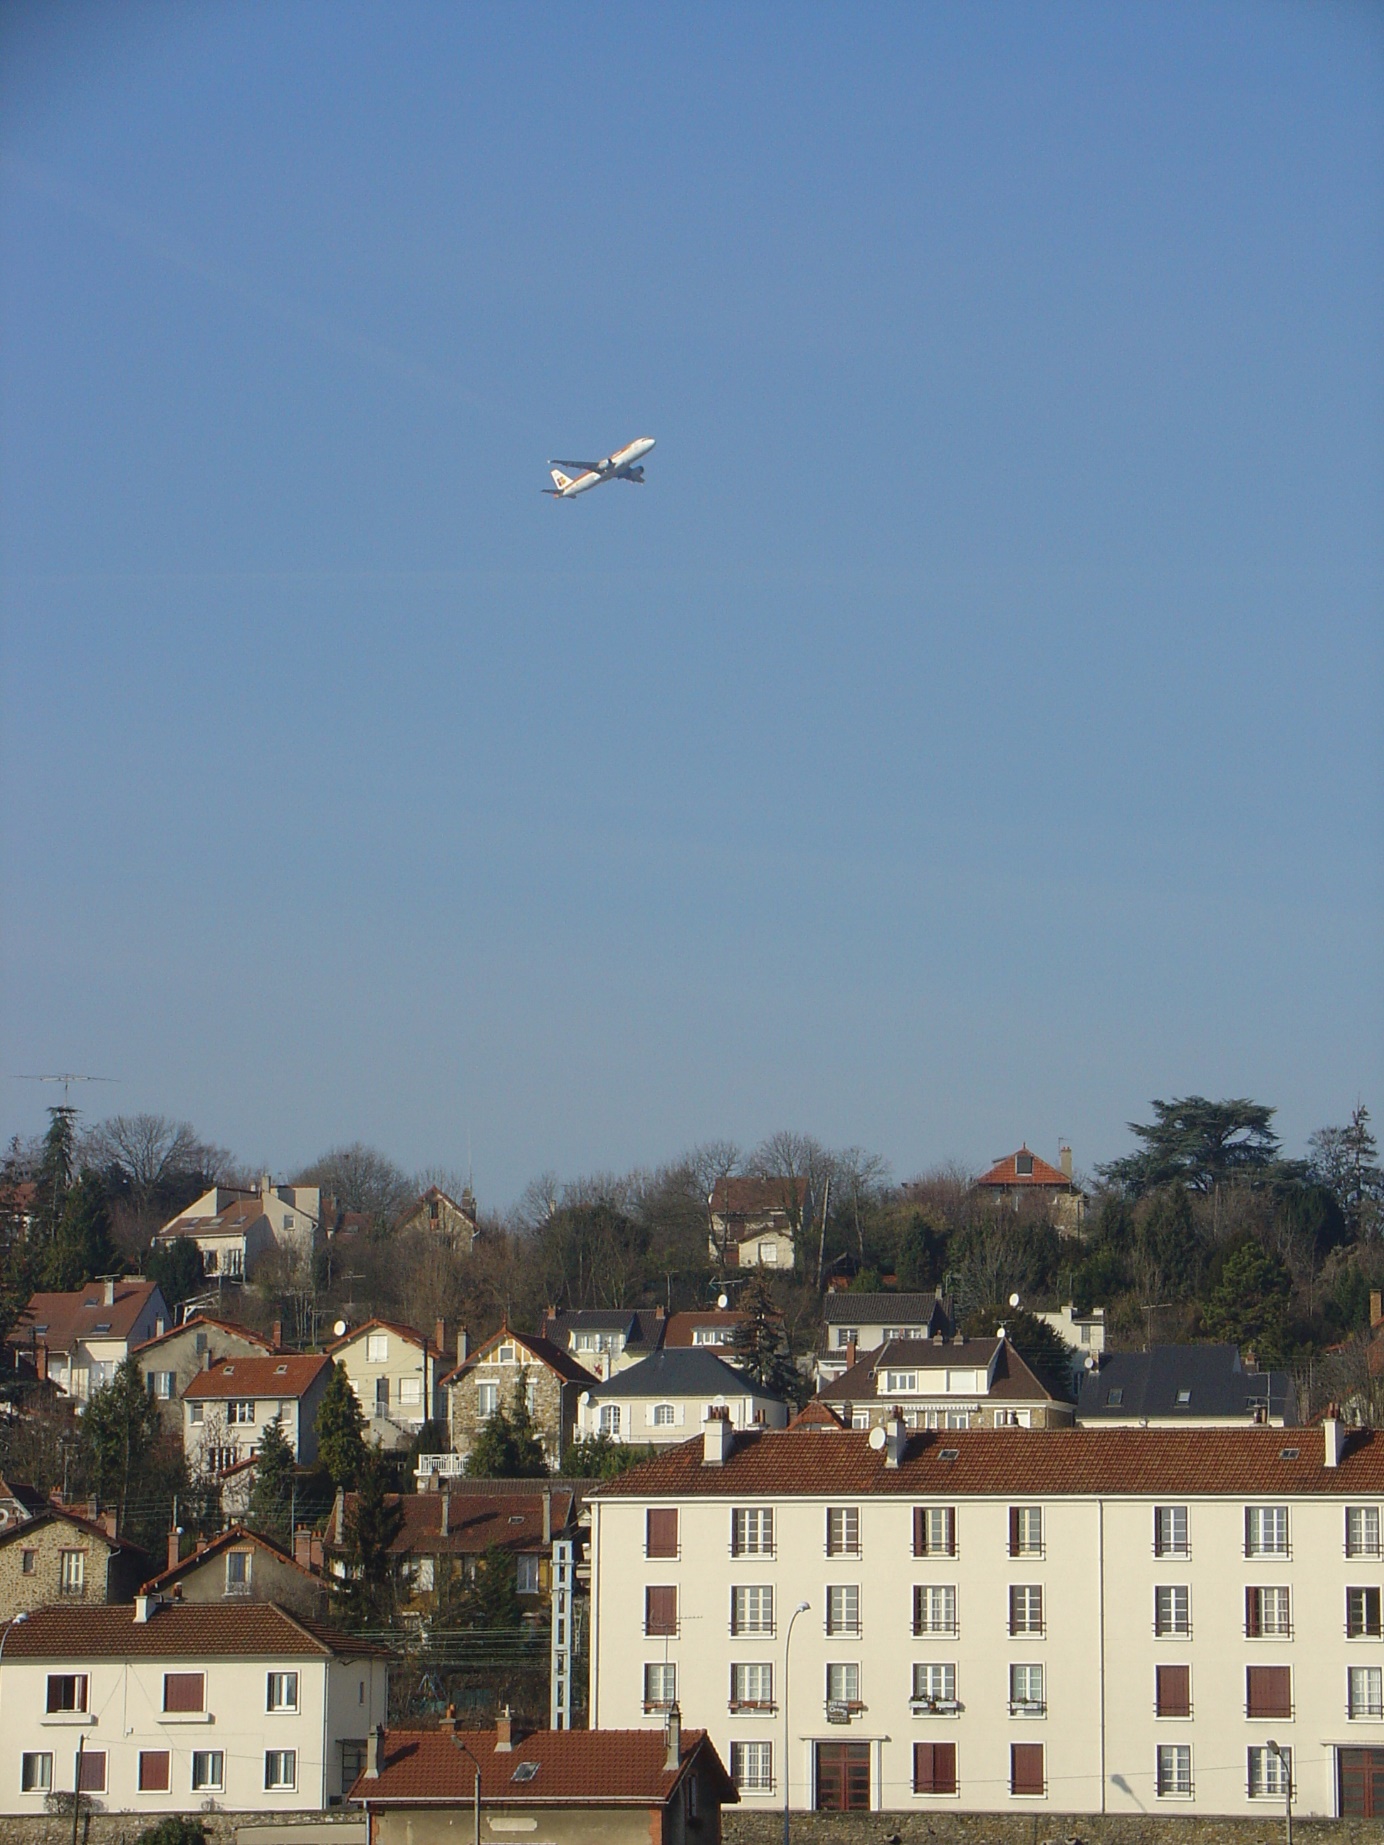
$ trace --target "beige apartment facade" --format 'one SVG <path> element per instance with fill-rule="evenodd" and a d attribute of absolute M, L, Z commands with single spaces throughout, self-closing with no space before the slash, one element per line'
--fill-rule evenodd
<path fill-rule="evenodd" d="M 592 1727 L 657 1724 L 674 1698 L 685 1722 L 707 1728 L 749 1809 L 782 1807 L 786 1769 L 791 1806 L 849 1810 L 1240 1815 L 1282 1820 L 1288 1762 L 1297 1814 L 1372 1816 L 1374 1776 L 1384 1774 L 1384 1557 L 1384 1436 L 1327 1431 L 978 1430 L 912 1433 L 898 1424 L 868 1432 L 814 1428 L 738 1435 L 725 1424 L 602 1487 L 592 1499 Z"/>

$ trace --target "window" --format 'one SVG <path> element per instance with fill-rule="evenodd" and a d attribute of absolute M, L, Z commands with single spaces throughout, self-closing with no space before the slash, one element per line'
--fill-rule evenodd
<path fill-rule="evenodd" d="M 1191 1758 L 1190 1744 L 1158 1745 L 1156 1760 L 1156 1794 L 1161 1797 L 1190 1797 L 1192 1793 Z"/>
<path fill-rule="evenodd" d="M 835 1345 L 837 1349 L 845 1349 L 850 1343 L 859 1341 L 859 1329 L 855 1327 L 838 1326 L 835 1330 Z"/>
<path fill-rule="evenodd" d="M 1154 1511 L 1154 1554 L 1158 1556 L 1189 1555 L 1187 1506 L 1157 1506 Z"/>
<path fill-rule="evenodd" d="M 953 1705 L 956 1701 L 956 1669 L 954 1663 L 915 1662 L 912 1669 L 912 1703 L 930 1706 L 942 1704 Z"/>
<path fill-rule="evenodd" d="M 266 1791 L 292 1791 L 296 1785 L 296 1750 L 271 1750 L 265 1752 L 264 1786 Z"/>
<path fill-rule="evenodd" d="M 732 1589 L 731 1631 L 733 1635 L 772 1635 L 774 1631 L 774 1603 L 773 1588 L 767 1585 L 737 1587 Z"/>
<path fill-rule="evenodd" d="M 1044 1632 L 1043 1591 L 1041 1585 L 1011 1585 L 1009 1592 L 1009 1631 L 1011 1635 L 1040 1635 Z"/>
<path fill-rule="evenodd" d="M 829 1663 L 826 1669 L 826 1696 L 828 1704 L 843 1704 L 849 1706 L 858 1706 L 860 1701 L 859 1668 L 858 1663 Z"/>
<path fill-rule="evenodd" d="M 826 1555 L 831 1556 L 860 1555 L 859 1512 L 856 1507 L 834 1507 L 827 1510 L 827 1524 Z"/>
<path fill-rule="evenodd" d="M 421 1406 L 423 1399 L 423 1391 L 422 1380 L 416 1377 L 403 1378 L 398 1381 L 398 1401 L 401 1406 L 406 1405 L 413 1407 Z"/>
<path fill-rule="evenodd" d="M 204 1421 L 204 1403 L 197 1401 L 189 1404 L 189 1420 L 194 1425 L 201 1425 Z"/>
<path fill-rule="evenodd" d="M 955 1586 L 949 1585 L 916 1585 L 914 1589 L 913 1630 L 915 1635 L 934 1634 L 956 1635 L 957 1630 L 957 1599 Z"/>
<path fill-rule="evenodd" d="M 541 1558 L 537 1555 L 530 1554 L 518 1556 L 516 1570 L 516 1592 L 520 1594 L 538 1594 L 541 1589 Z"/>
<path fill-rule="evenodd" d="M 731 1553 L 735 1556 L 758 1555 L 774 1555 L 774 1516 L 771 1508 L 741 1508 L 732 1511 Z"/>
<path fill-rule="evenodd" d="M 653 1427 L 671 1427 L 676 1425 L 676 1411 L 674 1405 L 670 1403 L 661 1403 L 654 1406 L 653 1413 Z"/>
<path fill-rule="evenodd" d="M 74 1782 L 80 1793 L 104 1794 L 107 1790 L 107 1752 L 103 1750 L 83 1749 L 77 1753 L 74 1763 Z"/>
<path fill-rule="evenodd" d="M 1046 1705 L 1044 1689 L 1044 1667 L 1040 1664 L 1010 1665 L 1009 1705 L 1011 1714 L 1034 1715 L 1046 1715 Z"/>
<path fill-rule="evenodd" d="M 88 1676 L 84 1674 L 76 1675 L 49 1674 L 47 1678 L 46 1709 L 49 1714 L 86 1712 L 88 1708 Z"/>
<path fill-rule="evenodd" d="M 1291 1668 L 1284 1666 L 1249 1666 L 1246 1670 L 1246 1716 L 1250 1718 L 1274 1718 L 1291 1719 L 1292 1713 Z"/>
<path fill-rule="evenodd" d="M 205 1711 L 205 1675 L 200 1672 L 173 1672 L 164 1674 L 163 1687 L 163 1710 L 167 1713 L 199 1713 Z"/>
<path fill-rule="evenodd" d="M 478 1412 L 481 1416 L 488 1417 L 494 1415 L 498 1407 L 499 1398 L 498 1385 L 494 1382 L 480 1382 L 477 1391 L 477 1402 Z"/>
<path fill-rule="evenodd" d="M 251 1587 L 252 1557 L 250 1551 L 232 1551 L 226 1554 L 226 1568 L 225 1591 L 227 1595 L 248 1595 Z"/>
<path fill-rule="evenodd" d="M 1155 1670 L 1155 1710 L 1158 1717 L 1186 1718 L 1191 1716 L 1190 1682 L 1190 1667 L 1186 1665 L 1158 1665 Z"/>
<path fill-rule="evenodd" d="M 731 1774 L 736 1787 L 743 1792 L 773 1792 L 772 1743 L 767 1742 L 732 1742 L 731 1747 Z"/>
<path fill-rule="evenodd" d="M 218 1791 L 224 1789 L 224 1752 L 219 1750 L 192 1751 L 191 1784 L 192 1791 Z"/>
<path fill-rule="evenodd" d="M 138 1759 L 138 1772 L 137 1783 L 139 1792 L 169 1792 L 171 1783 L 170 1770 L 171 1760 L 169 1751 L 140 1751 Z"/>
<path fill-rule="evenodd" d="M 148 1378 L 150 1394 L 156 1398 L 165 1401 L 171 1399 L 174 1393 L 175 1373 L 162 1371 L 150 1373 Z"/>
<path fill-rule="evenodd" d="M 1248 1792 L 1251 1797 L 1270 1797 L 1283 1799 L 1287 1793 L 1291 1774 L 1292 1749 L 1271 1750 L 1264 1746 L 1255 1746 L 1248 1749 Z"/>
<path fill-rule="evenodd" d="M 1245 1555 L 1250 1556 L 1287 1556 L 1289 1552 L 1288 1531 L 1288 1508 L 1284 1506 L 1249 1506 L 1245 1513 Z"/>
<path fill-rule="evenodd" d="M 52 1790 L 52 1753 L 47 1751 L 23 1752 L 21 1770 L 21 1791 L 28 1793 L 38 1792 L 47 1793 Z"/>
<path fill-rule="evenodd" d="M 1107 1407 L 1118 1408 L 1122 1406 L 1123 1400 L 1123 1386 L 1114 1386 L 1107 1391 L 1106 1402 Z"/>
<path fill-rule="evenodd" d="M 343 1739 L 340 1744 L 343 1794 L 349 1791 L 356 1781 L 364 1773 L 367 1757 L 367 1745 L 364 1739 Z"/>
<path fill-rule="evenodd" d="M 758 1708 L 768 1709 L 773 1707 L 773 1666 L 768 1663 L 732 1664 L 731 1671 L 730 1705 L 734 1709 Z"/>
<path fill-rule="evenodd" d="M 1016 1557 L 1041 1557 L 1043 1553 L 1043 1531 L 1042 1508 L 1034 1506 L 1010 1507 L 1009 1518 L 1009 1555 Z"/>
<path fill-rule="evenodd" d="M 1352 1718 L 1384 1718 L 1384 1669 L 1377 1667 L 1350 1667 L 1348 1673 L 1348 1715 Z"/>
<path fill-rule="evenodd" d="M 254 1400 L 229 1400 L 227 1406 L 227 1425 L 251 1425 L 255 1422 Z"/>
<path fill-rule="evenodd" d="M 828 1635 L 860 1634 L 859 1585 L 837 1585 L 828 1587 L 826 1591 L 826 1631 Z"/>
<path fill-rule="evenodd" d="M 657 1636 L 676 1636 L 678 1629 L 678 1592 L 676 1586 L 650 1586 L 645 1589 L 645 1634 Z"/>
<path fill-rule="evenodd" d="M 1159 1586 L 1155 1588 L 1155 1611 L 1154 1630 L 1157 1637 L 1190 1635 L 1190 1593 L 1187 1586 Z"/>
<path fill-rule="evenodd" d="M 1247 1637 L 1291 1637 L 1290 1588 L 1284 1586 L 1247 1587 L 1245 1592 L 1246 1606 L 1245 1630 Z"/>
<path fill-rule="evenodd" d="M 267 1676 L 267 1698 L 266 1709 L 270 1712 L 294 1712 L 298 1711 L 299 1687 L 299 1674 L 295 1671 L 270 1671 Z"/>
<path fill-rule="evenodd" d="M 600 1433 L 617 1440 L 621 1432 L 621 1412 L 619 1404 L 605 1404 L 600 1407 L 599 1420 Z"/>
<path fill-rule="evenodd" d="M 1377 1587 L 1347 1588 L 1346 1595 L 1346 1634 L 1350 1638 L 1381 1637 L 1381 1590 Z"/>
<path fill-rule="evenodd" d="M 33 1575 L 36 1570 L 36 1559 L 37 1553 L 32 1549 L 24 1549 L 21 1553 L 21 1573 L 25 1575 Z"/>
<path fill-rule="evenodd" d="M 1034 1170 L 1034 1158 L 1032 1154 L 1027 1152 L 1021 1152 L 1015 1156 L 1015 1166 L 1016 1176 L 1033 1176 Z"/>
<path fill-rule="evenodd" d="M 646 1712 L 665 1710 L 676 1702 L 676 1665 L 672 1663 L 645 1663 L 643 1678 L 643 1704 Z"/>
<path fill-rule="evenodd" d="M 386 1333 L 373 1332 L 366 1335 L 366 1358 L 368 1363 L 384 1363 L 388 1361 L 388 1337 Z"/>
<path fill-rule="evenodd" d="M 1380 1516 L 1378 1507 L 1347 1507 L 1346 1512 L 1346 1556 L 1351 1557 L 1376 1557 L 1380 1555 Z"/>
<path fill-rule="evenodd" d="M 676 1558 L 679 1553 L 678 1508 L 650 1508 L 646 1514 L 646 1556 L 660 1558 Z"/>
<path fill-rule="evenodd" d="M 914 1556 L 927 1556 L 936 1555 L 951 1556 L 956 1554 L 955 1527 L 955 1509 L 949 1506 L 943 1507 L 918 1507 L 914 1509 L 913 1532 Z"/>
<path fill-rule="evenodd" d="M 918 1389 L 918 1376 L 917 1371 L 885 1370 L 885 1394 L 891 1395 L 906 1394 L 916 1394 Z"/>
<path fill-rule="evenodd" d="M 913 1791 L 918 1794 L 949 1795 L 957 1793 L 957 1749 L 955 1743 L 914 1743 Z"/>
<path fill-rule="evenodd" d="M 778 1249 L 776 1243 L 770 1242 L 761 1242 L 758 1246 L 758 1254 L 759 1262 L 764 1265 L 776 1265 L 778 1261 Z"/>
<path fill-rule="evenodd" d="M 60 1593 L 67 1595 L 83 1595 L 85 1586 L 85 1552 L 78 1550 L 61 1550 L 60 1555 Z"/>
<path fill-rule="evenodd" d="M 1012 1795 L 1042 1796 L 1045 1792 L 1045 1757 L 1043 1744 L 1017 1743 L 1011 1745 L 1010 1791 Z"/>

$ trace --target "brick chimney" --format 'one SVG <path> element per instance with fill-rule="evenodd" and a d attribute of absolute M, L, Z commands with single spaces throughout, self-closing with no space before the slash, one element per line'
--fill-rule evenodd
<path fill-rule="evenodd" d="M 857 1339 L 853 1331 L 847 1342 L 846 1349 L 846 1364 L 848 1369 L 853 1368 L 857 1362 L 858 1355 L 857 1344 Z"/>
<path fill-rule="evenodd" d="M 553 1532 L 553 1496 L 550 1488 L 545 1487 L 542 1495 L 543 1513 L 543 1541 L 545 1546 L 551 1544 Z"/>
<path fill-rule="evenodd" d="M 1068 1181 L 1073 1180 L 1073 1156 L 1071 1146 L 1062 1142 L 1059 1146 L 1059 1164 L 1062 1172 Z"/>
<path fill-rule="evenodd" d="M 1384 1320 L 1384 1291 L 1371 1289 L 1369 1296 L 1370 1326 L 1372 1330 L 1378 1327 Z"/>
<path fill-rule="evenodd" d="M 446 1323 L 444 1319 L 439 1317 L 435 1322 L 434 1344 L 439 1352 L 446 1351 Z"/>
<path fill-rule="evenodd" d="M 114 1508 L 97 1511 L 94 1520 L 112 1541 L 118 1537 L 117 1522 L 117 1513 Z"/>
<path fill-rule="evenodd" d="M 322 1542 L 310 1526 L 296 1527 L 293 1536 L 293 1553 L 295 1562 L 305 1569 L 319 1571 L 323 1565 Z"/>
<path fill-rule="evenodd" d="M 469 1356 L 469 1332 L 464 1326 L 458 1328 L 456 1345 L 457 1363 L 465 1363 Z"/>
<path fill-rule="evenodd" d="M 276 1319 L 272 1325 L 271 1339 L 272 1349 L 276 1352 L 283 1350 L 283 1323 L 282 1319 Z"/>
<path fill-rule="evenodd" d="M 175 1527 L 169 1531 L 167 1541 L 167 1568 L 171 1570 L 177 1566 L 180 1560 L 180 1543 L 182 1532 L 182 1527 Z"/>
<path fill-rule="evenodd" d="M 512 1752 L 514 1745 L 513 1722 L 510 1708 L 506 1705 L 497 1713 L 496 1730 L 495 1753 Z"/>

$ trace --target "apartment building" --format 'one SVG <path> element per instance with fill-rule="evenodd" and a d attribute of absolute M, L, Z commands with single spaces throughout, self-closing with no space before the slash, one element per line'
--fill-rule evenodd
<path fill-rule="evenodd" d="M 597 1490 L 591 1500 L 592 1647 L 590 1705 L 592 1727 L 656 1726 L 675 1700 L 685 1722 L 707 1728 L 750 1809 L 792 1804 L 795 1808 L 1057 1813 L 1282 1815 L 1288 1774 L 1299 1814 L 1384 1816 L 1384 1679 L 1384 1434 L 1325 1428 L 973 1430 L 912 1432 L 894 1418 L 866 1434 L 821 1420 L 784 1431 L 735 1432 L 725 1419 Z"/>
<path fill-rule="evenodd" d="M 171 1604 L 143 1594 L 130 1606 L 41 1610 L 9 1628 L 3 1664 L 3 1725 L 0 1729 L 0 1813 L 43 1817 L 53 1796 L 81 1791 L 109 1811 L 152 1816 L 217 1808 L 293 1815 L 339 1804 L 364 1765 L 366 1738 L 387 1716 L 388 1656 L 384 1649 L 263 1603 L 228 1607 Z"/>

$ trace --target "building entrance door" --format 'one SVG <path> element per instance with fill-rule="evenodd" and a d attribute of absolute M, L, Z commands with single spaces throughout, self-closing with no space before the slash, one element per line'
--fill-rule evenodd
<path fill-rule="evenodd" d="M 868 1811 L 870 1804 L 870 1745 L 866 1743 L 836 1743 L 820 1742 L 815 1745 L 815 1803 L 817 1810 L 840 1811 Z"/>
<path fill-rule="evenodd" d="M 1342 1748 L 1338 1750 L 1339 1814 L 1343 1816 L 1377 1817 L 1384 1818 L 1384 1749 Z"/>

